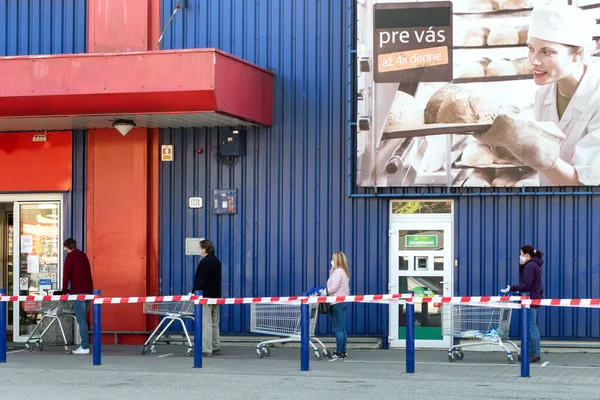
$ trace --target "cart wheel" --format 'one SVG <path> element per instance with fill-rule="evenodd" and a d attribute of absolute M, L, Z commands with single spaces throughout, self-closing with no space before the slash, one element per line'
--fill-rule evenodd
<path fill-rule="evenodd" d="M 190 357 L 191 356 L 193 355 L 193 347 L 189 347 L 186 351 L 186 356 Z"/>
<path fill-rule="evenodd" d="M 449 352 L 448 355 L 448 360 L 451 362 L 455 362 L 456 360 L 456 355 L 455 357 L 454 352 Z"/>
<path fill-rule="evenodd" d="M 267 357 L 271 355 L 271 351 L 269 347 L 267 345 L 263 345 L 262 348 L 262 352 L 263 352 L 266 357 L 267 355 Z"/>
<path fill-rule="evenodd" d="M 28 343 L 26 343 L 25 346 L 26 349 L 31 352 L 32 350 L 33 352 L 33 347 Z"/>
<path fill-rule="evenodd" d="M 42 343 L 38 341 L 36 342 L 35 343 L 36 350 L 41 351 L 43 350 L 43 343 Z"/>
<path fill-rule="evenodd" d="M 71 354 L 72 352 L 72 350 L 70 346 L 64 346 L 64 350 L 65 354 Z"/>
<path fill-rule="evenodd" d="M 323 349 L 322 352 L 324 357 L 328 359 L 331 359 L 331 355 L 327 349 Z"/>
<path fill-rule="evenodd" d="M 319 350 L 314 350 L 314 354 L 315 356 L 318 360 L 322 360 L 323 358 Z"/>
<path fill-rule="evenodd" d="M 464 358 L 464 354 L 461 349 L 456 349 L 454 353 L 457 360 L 463 360 Z"/>
<path fill-rule="evenodd" d="M 264 355 L 261 349 L 262 348 L 257 347 L 256 350 L 257 355 L 259 358 L 263 358 Z"/>
<path fill-rule="evenodd" d="M 148 354 L 149 350 L 148 346 L 147 345 L 143 345 L 141 349 L 141 354 L 144 355 Z"/>
<path fill-rule="evenodd" d="M 515 357 L 511 354 L 508 354 L 507 357 L 507 362 L 510 364 L 514 364 L 516 361 Z"/>
<path fill-rule="evenodd" d="M 520 363 L 521 359 L 521 355 L 519 353 L 517 356 L 517 359 Z"/>

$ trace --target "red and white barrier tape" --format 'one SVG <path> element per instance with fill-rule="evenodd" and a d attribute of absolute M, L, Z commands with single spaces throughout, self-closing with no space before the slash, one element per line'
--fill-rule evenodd
<path fill-rule="evenodd" d="M 523 301 L 530 298 L 523 296 L 474 296 L 452 297 L 445 297 L 435 296 L 433 297 L 410 297 L 406 299 L 407 302 L 414 303 L 432 303 L 455 304 L 477 304 L 486 303 L 509 302 L 514 302 Z"/>
<path fill-rule="evenodd" d="M 14 296 L 0 295 L 0 302 L 13 302 L 20 301 L 18 302 L 29 301 L 71 301 L 80 300 L 78 301 L 87 300 L 94 300 L 99 296 L 93 295 L 74 295 L 40 296 Z"/>
<path fill-rule="evenodd" d="M 582 307 L 600 307 L 600 298 L 593 298 L 591 299 L 533 299 L 523 300 L 522 304 L 526 306 L 534 305 L 547 306 L 559 306 Z"/>
<path fill-rule="evenodd" d="M 383 294 L 378 295 L 326 296 L 307 296 L 271 297 L 227 298 L 204 298 L 193 295 L 126 297 L 99 297 L 95 295 L 28 296 L 16 296 L 0 295 L 0 302 L 24 302 L 93 300 L 95 304 L 124 304 L 196 301 L 200 304 L 218 305 L 233 304 L 276 303 L 307 303 L 312 304 L 319 303 L 352 302 L 395 303 L 399 301 L 404 301 L 415 304 L 425 303 L 444 304 L 477 304 L 511 302 L 519 302 L 525 306 L 537 305 L 546 306 L 595 307 L 600 307 L 600 298 L 584 299 L 532 299 L 522 296 L 479 296 L 445 297 L 436 296 L 432 297 L 420 297 L 409 294 Z"/>

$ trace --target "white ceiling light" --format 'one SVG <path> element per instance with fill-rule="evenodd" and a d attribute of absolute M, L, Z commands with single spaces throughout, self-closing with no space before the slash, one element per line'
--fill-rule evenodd
<path fill-rule="evenodd" d="M 113 127 L 119 131 L 123 136 L 126 136 L 136 125 L 132 120 L 128 120 L 118 119 L 120 120 L 117 120 L 113 123 Z"/>

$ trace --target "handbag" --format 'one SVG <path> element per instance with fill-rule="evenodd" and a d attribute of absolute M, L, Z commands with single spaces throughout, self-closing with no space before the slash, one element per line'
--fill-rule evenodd
<path fill-rule="evenodd" d="M 319 303 L 319 313 L 322 314 L 330 314 L 331 307 L 331 303 Z"/>

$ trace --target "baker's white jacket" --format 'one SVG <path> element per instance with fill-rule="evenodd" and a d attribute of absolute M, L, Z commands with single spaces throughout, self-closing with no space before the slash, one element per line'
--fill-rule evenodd
<path fill-rule="evenodd" d="M 587 70 L 567 108 L 559 122 L 557 107 L 557 83 L 544 86 L 537 90 L 534 104 L 536 121 L 552 121 L 559 127 L 566 137 L 561 146 L 560 158 L 570 164 L 576 169 L 580 183 L 584 185 L 600 185 L 600 64 L 588 64 Z M 540 185 L 547 186 L 553 185 L 544 175 L 540 173 Z"/>

